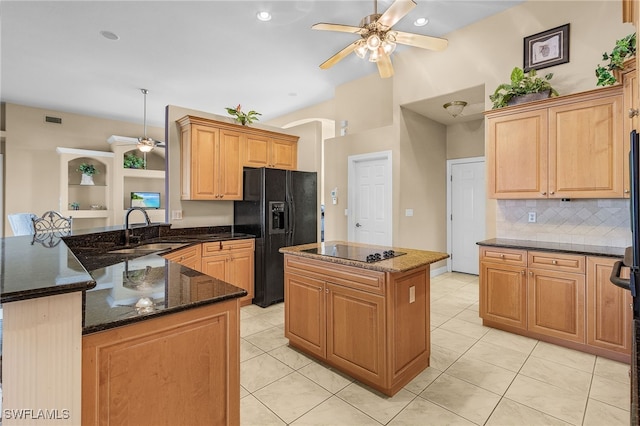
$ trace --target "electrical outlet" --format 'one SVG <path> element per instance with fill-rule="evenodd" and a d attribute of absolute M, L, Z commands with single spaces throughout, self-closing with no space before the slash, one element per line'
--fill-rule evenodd
<path fill-rule="evenodd" d="M 536 212 L 529 212 L 528 215 L 528 222 L 531 223 L 535 223 L 536 221 Z"/>
<path fill-rule="evenodd" d="M 171 218 L 174 220 L 181 220 L 183 219 L 182 210 L 173 210 L 172 213 Z"/>
<path fill-rule="evenodd" d="M 405 216 L 408 217 L 412 217 L 413 215 L 413 209 L 406 209 L 405 212 Z"/>

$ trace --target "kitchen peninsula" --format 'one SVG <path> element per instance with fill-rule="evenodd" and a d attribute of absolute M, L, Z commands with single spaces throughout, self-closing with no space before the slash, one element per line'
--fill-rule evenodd
<path fill-rule="evenodd" d="M 310 355 L 386 394 L 392 396 L 429 365 L 430 345 L 430 264 L 449 258 L 446 253 L 342 242 L 341 241 L 309 244 L 279 249 L 285 256 L 285 335 L 289 340 L 290 345 Z"/>
<path fill-rule="evenodd" d="M 124 231 L 108 229 L 40 242 L 30 236 L 4 238 L 0 250 L 3 261 L 1 301 L 4 309 L 3 352 L 3 424 L 94 424 L 181 424 L 239 424 L 239 299 L 247 294 L 245 290 L 182 265 L 179 258 L 168 259 L 181 250 L 224 241 L 252 238 L 244 234 L 234 234 L 230 227 L 171 229 L 168 224 L 134 228 L 132 237 L 137 243 L 123 248 Z"/>

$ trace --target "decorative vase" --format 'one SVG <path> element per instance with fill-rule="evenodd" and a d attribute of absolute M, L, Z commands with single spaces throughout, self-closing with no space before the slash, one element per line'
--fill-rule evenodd
<path fill-rule="evenodd" d="M 84 174 L 83 172 L 81 180 L 80 185 L 94 185 L 93 177 L 92 175 Z"/>
<path fill-rule="evenodd" d="M 523 95 L 512 97 L 507 103 L 508 106 L 525 103 L 531 102 L 533 101 L 545 99 L 551 97 L 551 90 L 535 93 L 531 93 Z"/>

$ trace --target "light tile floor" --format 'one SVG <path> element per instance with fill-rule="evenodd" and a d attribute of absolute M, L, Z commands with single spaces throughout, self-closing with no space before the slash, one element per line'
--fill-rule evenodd
<path fill-rule="evenodd" d="M 289 347 L 284 336 L 284 305 L 280 304 L 264 309 L 254 305 L 243 307 L 241 313 L 241 421 L 242 426 L 257 425 L 465 425 L 629 425 L 629 388 L 628 365 L 482 326 L 478 314 L 478 276 L 447 272 L 431 280 L 431 324 L 432 332 L 431 365 L 393 397 L 387 397 Z"/>

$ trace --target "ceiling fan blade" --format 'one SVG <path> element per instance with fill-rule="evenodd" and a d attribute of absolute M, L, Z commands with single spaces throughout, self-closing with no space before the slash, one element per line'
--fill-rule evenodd
<path fill-rule="evenodd" d="M 377 21 L 377 23 L 387 28 L 390 28 L 401 19 L 411 11 L 416 5 L 415 1 L 411 0 L 396 0 L 382 15 Z"/>
<path fill-rule="evenodd" d="M 355 50 L 356 47 L 359 40 L 352 43 L 334 55 L 326 61 L 321 64 L 320 67 L 322 69 L 327 69 L 331 67 Z"/>
<path fill-rule="evenodd" d="M 446 39 L 422 35 L 411 33 L 401 32 L 397 32 L 395 37 L 396 43 L 412 46 L 420 48 L 433 50 L 438 51 L 444 50 L 448 45 L 448 40 Z"/>
<path fill-rule="evenodd" d="M 393 76 L 394 72 L 392 64 L 390 58 L 386 53 L 382 53 L 379 58 L 377 62 L 378 70 L 381 78 L 388 78 Z"/>
<path fill-rule="evenodd" d="M 311 29 L 318 30 L 333 31 L 360 34 L 364 30 L 362 27 L 358 27 L 346 25 L 339 24 L 323 23 L 319 23 L 312 25 Z"/>

